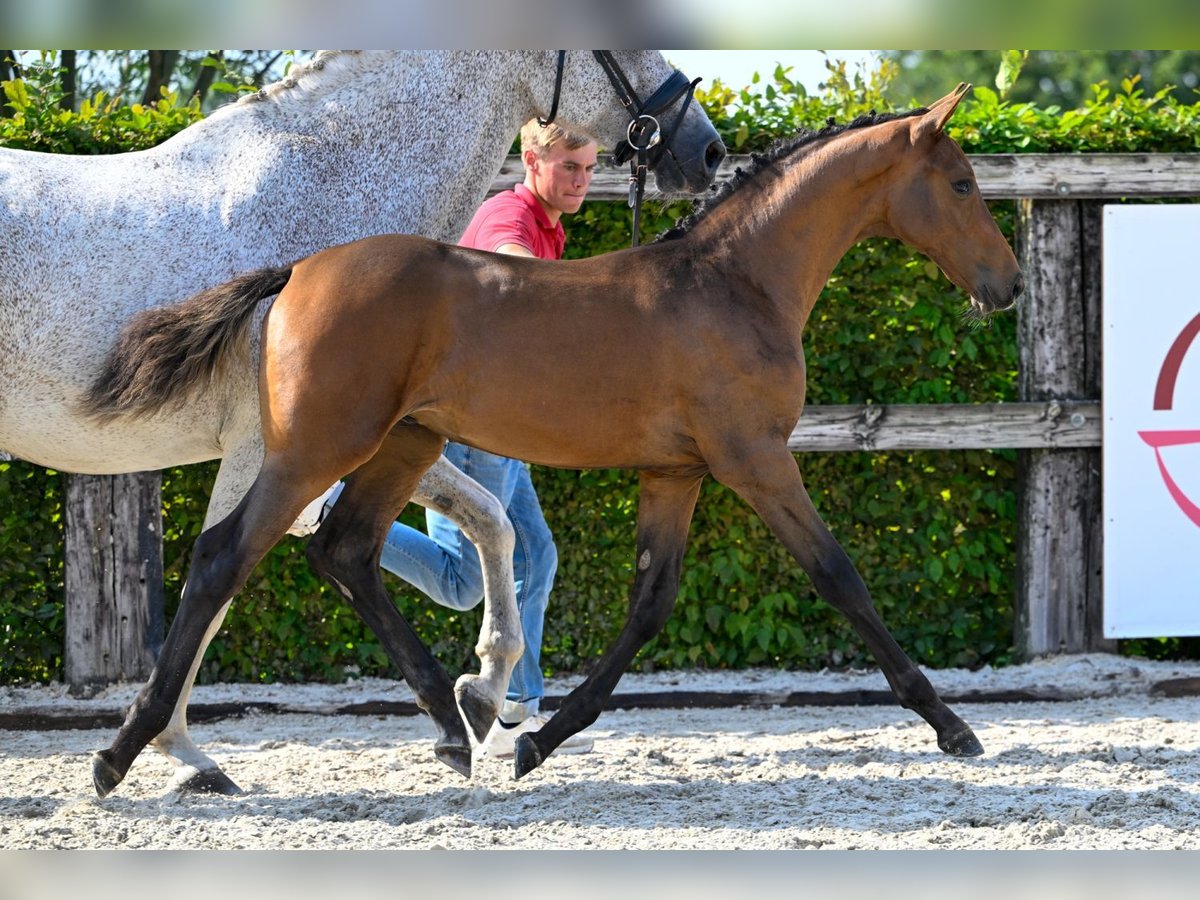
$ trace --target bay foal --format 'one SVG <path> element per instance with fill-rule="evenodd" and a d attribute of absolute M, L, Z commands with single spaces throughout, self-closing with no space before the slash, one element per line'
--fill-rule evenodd
<path fill-rule="evenodd" d="M 931 257 L 983 315 L 1011 306 L 1023 285 L 1017 262 L 980 196 L 969 161 L 943 129 L 968 87 L 964 84 L 930 108 L 901 116 L 874 117 L 800 138 L 766 158 L 688 223 L 652 245 L 579 261 L 552 263 L 483 253 L 409 236 L 381 236 L 339 246 L 282 268 L 260 271 L 186 301 L 157 328 L 159 346 L 196 346 L 204 340 L 202 319 L 236 324 L 259 299 L 280 292 L 265 322 L 259 390 L 266 455 L 256 482 L 232 514 L 199 537 L 183 601 L 198 632 L 240 586 L 310 497 L 349 472 L 346 492 L 310 545 L 313 566 L 366 609 L 373 629 L 387 628 L 397 617 L 375 567 L 385 531 L 448 439 L 551 467 L 636 469 L 640 476 L 636 569 L 628 621 L 612 646 L 544 728 L 519 738 L 515 763 L 518 778 L 538 766 L 565 737 L 592 723 L 635 653 L 662 628 L 675 603 L 686 536 L 702 479 L 710 474 L 743 497 L 791 552 L 824 599 L 846 615 L 876 658 L 900 702 L 929 721 L 944 752 L 965 757 L 983 752 L 971 729 L 947 707 L 882 624 L 861 577 L 816 512 L 786 442 L 804 406 L 806 373 L 801 335 L 820 290 L 846 249 L 867 236 L 895 237 Z M 149 354 L 142 339 L 130 337 L 92 391 L 91 410 L 97 416 L 145 415 L 182 400 L 202 378 L 177 376 L 176 353 Z M 123 760 L 139 749 L 136 722 L 130 722 L 107 753 Z M 163 655 L 189 659 L 197 633 L 165 646 Z M 397 637 L 421 654 L 417 638 L 407 630 Z M 171 684 L 149 687 L 169 703 Z M 435 680 L 413 683 L 418 695 Z M 430 711 L 447 708 L 427 696 Z"/>

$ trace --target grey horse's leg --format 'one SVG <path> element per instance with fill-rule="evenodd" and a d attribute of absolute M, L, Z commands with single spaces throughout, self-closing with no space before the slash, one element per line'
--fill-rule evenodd
<path fill-rule="evenodd" d="M 412 500 L 449 518 L 456 523 L 478 551 L 484 579 L 483 618 L 475 651 L 481 662 L 480 675 L 463 674 L 456 682 L 455 693 L 463 717 L 479 741 L 483 740 L 498 714 L 514 667 L 523 650 L 523 635 L 516 604 L 513 568 L 514 531 L 506 512 L 495 497 L 441 455 L 416 486 Z"/>
<path fill-rule="evenodd" d="M 480 741 L 494 720 L 521 649 L 522 638 L 515 598 L 512 568 L 513 536 L 510 522 L 494 497 L 440 456 L 417 486 L 413 501 L 438 511 L 457 523 L 479 551 L 485 582 L 483 618 L 476 652 L 481 661 L 480 675 L 462 674 L 455 686 L 455 693 L 463 718 Z M 230 604 L 222 606 L 199 645 L 167 727 L 152 740 L 152 745 L 175 765 L 170 787 L 185 792 L 240 794 L 239 786 L 193 740 L 188 729 L 187 710 L 191 691 L 206 649 L 221 626 Z M 260 468 L 263 454 L 261 435 L 254 430 L 228 451 L 218 471 L 204 523 L 205 530 L 228 515 L 245 494 Z"/>

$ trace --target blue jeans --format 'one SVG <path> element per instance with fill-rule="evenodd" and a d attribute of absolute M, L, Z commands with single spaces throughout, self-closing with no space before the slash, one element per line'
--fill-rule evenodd
<path fill-rule="evenodd" d="M 514 568 L 517 606 L 524 636 L 524 650 L 513 672 L 500 718 L 515 723 L 538 711 L 544 688 L 540 659 L 544 618 L 557 567 L 557 552 L 535 492 L 525 463 L 450 442 L 443 453 L 449 461 L 497 497 L 507 512 L 515 531 Z M 427 534 L 397 522 L 388 530 L 380 566 L 418 588 L 439 604 L 457 610 L 470 610 L 483 599 L 483 578 L 477 551 L 452 520 L 427 510 Z"/>

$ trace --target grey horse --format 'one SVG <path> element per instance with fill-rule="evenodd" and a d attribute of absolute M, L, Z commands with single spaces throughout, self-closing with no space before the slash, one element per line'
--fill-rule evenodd
<path fill-rule="evenodd" d="M 402 232 L 453 242 L 484 197 L 522 123 L 557 104 L 557 120 L 594 135 L 610 148 L 627 135 L 631 114 L 594 53 L 553 51 L 379 52 L 321 51 L 282 81 L 230 104 L 151 150 L 80 158 L 0 148 L 0 426 L 0 451 L 65 472 L 119 474 L 221 458 L 204 527 L 224 519 L 240 501 L 259 470 L 263 455 L 257 384 L 259 333 L 270 299 L 263 302 L 251 326 L 251 354 L 226 366 L 195 403 L 143 419 L 97 423 L 80 414 L 80 401 L 124 324 L 138 312 L 187 297 L 198 284 L 217 284 L 248 268 L 285 264 L 322 248 L 376 234 Z M 479 674 L 459 680 L 459 700 L 472 691 L 481 702 L 500 701 L 521 643 L 512 583 L 509 525 L 496 501 L 449 465 L 440 463 L 421 483 L 413 498 L 458 520 L 480 549 L 487 579 Z M 238 786 L 190 739 L 185 710 L 203 652 L 223 619 L 228 601 L 200 643 L 173 709 L 157 711 L 146 739 L 173 762 L 172 788 L 235 793 Z M 660 191 L 697 193 L 711 182 L 724 151 L 717 134 L 696 101 L 688 99 L 672 141 L 654 171 Z M 648 96 L 673 73 L 658 51 L 622 51 L 610 55 L 638 97 Z"/>

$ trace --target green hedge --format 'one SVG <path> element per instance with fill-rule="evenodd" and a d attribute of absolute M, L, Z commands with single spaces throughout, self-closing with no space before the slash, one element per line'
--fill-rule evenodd
<path fill-rule="evenodd" d="M 960 452 L 804 454 L 798 460 L 815 502 L 864 575 L 886 623 L 915 660 L 933 666 L 1003 664 L 1010 659 L 1015 532 L 1015 452 Z M 892 242 L 868 241 L 853 249 L 837 267 L 808 325 L 809 403 L 983 402 L 1015 399 L 1015 316 L 1001 315 L 985 328 L 966 328 L 960 318 L 966 299 L 925 259 Z M 739 498 L 710 481 L 704 487 L 692 527 L 677 610 L 662 635 L 638 657 L 641 668 L 777 666 L 803 668 L 872 664 L 848 623 L 817 598 L 805 576 Z M 302 542 L 286 538 L 255 571 L 206 657 L 200 680 L 338 680 L 354 674 L 394 674 L 378 644 L 335 592 L 315 579 L 304 561 Z M 637 477 L 620 471 L 564 471 L 536 468 L 533 478 L 560 551 L 560 570 L 547 621 L 543 659 L 549 671 L 584 671 L 614 637 L 625 619 L 633 556 Z M 62 617 L 61 504 L 58 475 L 17 462 L 0 464 L 4 527 L 0 540 L 0 680 L 51 679 L 61 676 Z M 1195 107 L 1141 94 L 1133 82 L 1114 92 L 1100 85 L 1088 106 L 1071 112 L 1006 104 L 988 89 L 977 89 L 952 122 L 951 132 L 971 152 L 1200 149 Z M 732 150 L 744 153 L 805 128 L 887 107 L 885 67 L 865 79 L 834 70 L 828 90 L 811 97 L 779 70 L 762 92 L 732 92 L 720 85 L 698 94 Z M 131 111 L 95 102 L 78 115 L 47 110 L 48 93 L 23 93 L 24 116 L 0 121 L 0 144 L 79 152 L 114 152 L 162 139 L 200 115 L 169 96 L 156 108 Z M 169 616 L 173 611 L 216 467 L 206 463 L 164 472 L 164 549 Z M 470 666 L 480 613 L 443 610 L 388 575 L 399 606 L 440 659 L 454 671 Z M 569 222 L 568 256 L 587 256 L 627 245 L 628 211 L 622 204 L 590 203 Z M 669 226 L 688 205 L 653 206 L 644 216 L 645 238 Z M 1012 204 L 996 204 L 993 211 L 1011 236 Z M 424 512 L 410 507 L 403 519 L 419 525 Z"/>

